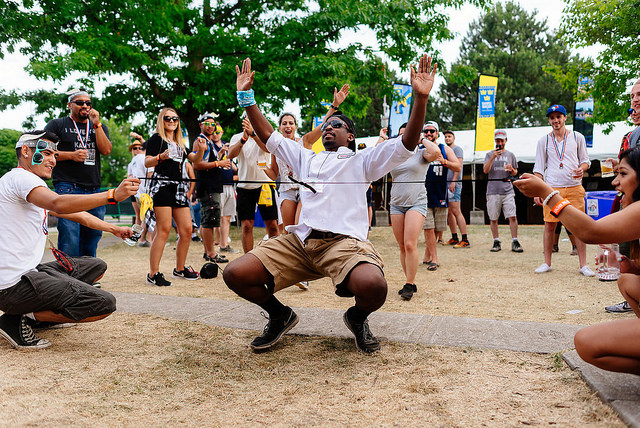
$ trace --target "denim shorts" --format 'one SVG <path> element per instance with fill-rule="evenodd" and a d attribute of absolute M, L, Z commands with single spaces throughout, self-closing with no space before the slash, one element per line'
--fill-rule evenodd
<path fill-rule="evenodd" d="M 408 211 L 413 210 L 417 211 L 421 214 L 426 217 L 426 203 L 410 206 L 402 206 L 390 205 L 390 215 L 398 214 L 405 215 Z"/>
<path fill-rule="evenodd" d="M 448 190 L 448 196 L 449 202 L 460 202 L 461 200 L 461 196 L 462 182 L 457 182 L 459 183 L 455 183 L 454 192 L 452 192 Z"/>

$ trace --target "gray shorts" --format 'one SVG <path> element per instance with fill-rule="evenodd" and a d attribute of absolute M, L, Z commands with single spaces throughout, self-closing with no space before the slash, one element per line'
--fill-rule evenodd
<path fill-rule="evenodd" d="M 488 216 L 491 221 L 498 221 L 501 209 L 505 218 L 516 217 L 516 213 L 515 194 L 512 192 L 504 195 L 495 194 L 487 195 L 487 212 Z"/>
<path fill-rule="evenodd" d="M 425 221 L 423 226 L 423 230 L 431 229 L 435 229 L 437 231 L 446 231 L 447 227 L 447 223 L 448 207 L 432 207 L 434 208 L 427 207 Z"/>
<path fill-rule="evenodd" d="M 402 206 L 390 205 L 390 215 L 398 214 L 405 215 L 408 211 L 413 210 L 418 212 L 426 217 L 426 209 L 427 211 L 426 203 L 410 206 Z"/>
<path fill-rule="evenodd" d="M 91 257 L 69 258 L 74 269 L 70 274 L 56 261 L 40 264 L 35 268 L 38 270 L 25 273 L 17 284 L 0 291 L 0 310 L 11 315 L 17 315 L 48 310 L 76 321 L 80 321 L 89 317 L 98 316 L 113 313 L 116 309 L 116 299 L 112 294 L 91 285 L 106 271 L 107 266 L 105 262 L 99 259 Z"/>
<path fill-rule="evenodd" d="M 233 185 L 223 185 L 223 193 L 219 194 L 221 195 L 220 203 L 222 216 L 236 216 L 236 196 L 235 191 Z"/>

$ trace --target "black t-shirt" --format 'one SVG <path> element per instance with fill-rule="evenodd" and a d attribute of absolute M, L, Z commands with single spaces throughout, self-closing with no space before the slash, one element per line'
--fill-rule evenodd
<path fill-rule="evenodd" d="M 215 167 L 207 170 L 196 170 L 196 176 L 198 180 L 196 187 L 196 193 L 197 197 L 201 198 L 213 193 L 223 193 L 223 176 L 222 174 L 223 168 L 219 167 Z M 212 140 L 207 143 L 207 149 L 203 157 L 203 161 L 208 162 L 215 162 L 218 158 L 218 152 L 222 145 L 218 147 Z"/>
<path fill-rule="evenodd" d="M 155 168 L 154 173 L 168 178 L 174 180 L 178 180 L 182 178 L 182 167 L 187 158 L 188 154 L 192 151 L 185 147 L 184 149 L 179 146 L 181 153 L 180 162 L 170 158 L 160 162 L 158 164 Z M 146 142 L 146 156 L 155 156 L 163 152 L 168 149 L 168 143 L 161 138 L 159 134 L 155 133 Z"/>
<path fill-rule="evenodd" d="M 95 161 L 94 165 L 88 165 L 83 162 L 77 162 L 72 160 L 58 161 L 52 172 L 53 183 L 64 182 L 71 182 L 86 187 L 101 187 L 100 162 L 100 153 L 96 145 L 96 137 L 95 130 L 92 123 L 88 119 L 87 123 L 76 123 L 68 116 L 52 120 L 45 126 L 45 130 L 54 133 L 60 140 L 58 147 L 58 151 L 73 151 L 81 149 L 93 150 L 95 154 Z M 102 127 L 108 139 L 109 133 L 106 125 L 103 124 Z M 86 136 L 88 123 L 89 135 L 88 142 Z M 76 126 L 81 135 L 79 137 L 76 130 Z"/>

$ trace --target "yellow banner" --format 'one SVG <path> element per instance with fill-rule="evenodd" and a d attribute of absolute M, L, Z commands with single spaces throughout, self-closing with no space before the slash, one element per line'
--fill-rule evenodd
<path fill-rule="evenodd" d="M 479 79 L 479 87 L 477 113 L 475 144 L 475 151 L 485 151 L 492 150 L 494 146 L 495 116 L 495 106 L 498 78 L 493 76 L 481 75 Z"/>

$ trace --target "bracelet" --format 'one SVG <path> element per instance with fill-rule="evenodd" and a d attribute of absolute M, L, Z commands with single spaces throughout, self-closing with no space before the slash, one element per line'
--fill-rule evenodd
<path fill-rule="evenodd" d="M 548 195 L 546 197 L 543 202 L 543 206 L 547 206 L 548 203 L 552 197 L 559 194 L 560 192 L 556 190 L 554 190 Z"/>
<path fill-rule="evenodd" d="M 107 194 L 108 203 L 112 205 L 118 204 L 114 196 L 115 194 L 115 189 L 111 188 L 112 189 L 108 189 Z"/>
<path fill-rule="evenodd" d="M 156 157 L 158 163 L 159 163 L 163 160 L 160 158 L 160 155 L 159 153 Z"/>
<path fill-rule="evenodd" d="M 248 140 L 249 139 L 244 137 L 244 136 L 242 137 L 241 138 L 240 142 L 243 146 Z"/>
<path fill-rule="evenodd" d="M 445 166 L 446 168 L 447 164 L 447 159 L 443 159 L 443 166 Z"/>
<path fill-rule="evenodd" d="M 331 108 L 335 110 L 338 110 L 338 107 L 333 105 L 332 103 L 330 106 L 330 108 Z"/>
<path fill-rule="evenodd" d="M 240 106 L 241 107 L 245 108 L 256 104 L 253 89 L 251 89 L 247 91 L 237 91 L 237 99 Z"/>
<path fill-rule="evenodd" d="M 98 123 L 97 125 L 94 125 L 94 129 L 98 129 L 98 128 L 102 127 L 102 123 Z"/>
<path fill-rule="evenodd" d="M 215 166 L 216 168 L 219 167 L 219 162 L 217 161 L 215 161 Z"/>
<path fill-rule="evenodd" d="M 570 201 L 568 199 L 564 198 L 554 206 L 550 213 L 555 217 L 557 218 L 563 210 L 565 208 L 570 205 L 571 205 Z"/>

